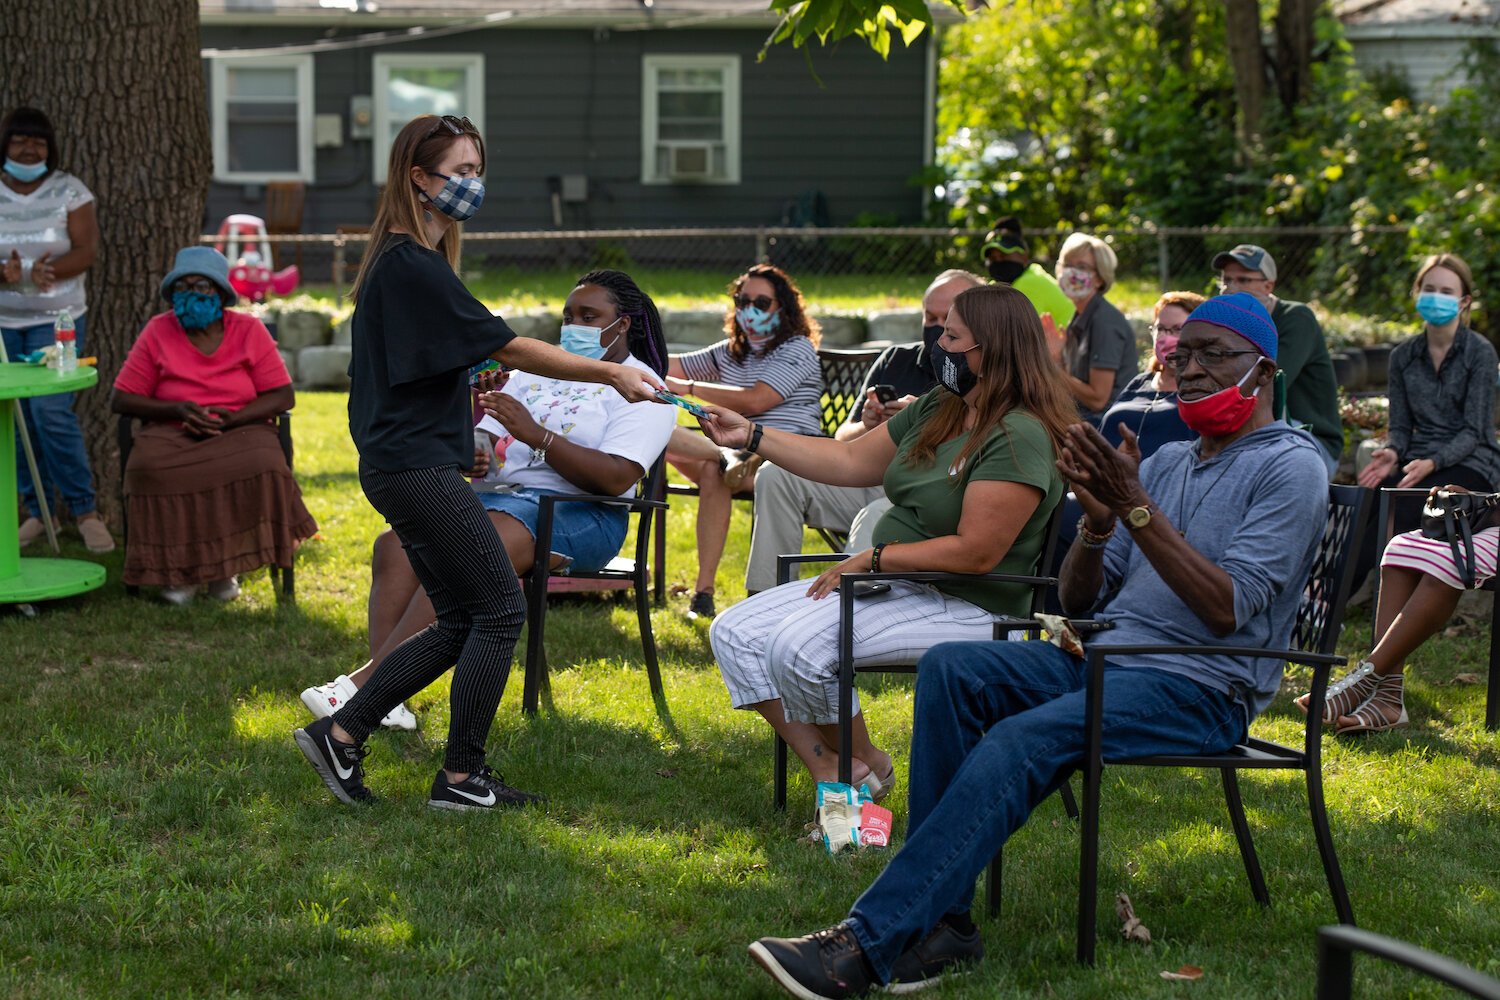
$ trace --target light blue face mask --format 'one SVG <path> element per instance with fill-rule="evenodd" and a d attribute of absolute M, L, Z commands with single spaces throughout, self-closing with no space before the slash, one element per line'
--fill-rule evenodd
<path fill-rule="evenodd" d="M 594 360 L 601 360 L 619 338 L 619 334 L 606 346 L 601 343 L 603 333 L 621 321 L 625 317 L 620 317 L 604 328 L 570 324 L 562 326 L 560 334 L 560 345 L 562 349 L 574 355 Z"/>
<path fill-rule="evenodd" d="M 4 162 L 4 170 L 19 182 L 24 183 L 30 183 L 40 178 L 48 172 L 48 167 L 45 161 L 34 164 L 23 164 L 8 158 Z"/>
<path fill-rule="evenodd" d="M 1453 321 L 1460 313 L 1460 297 L 1436 292 L 1425 292 L 1418 295 L 1416 303 L 1417 311 L 1426 322 L 1434 326 L 1441 326 Z"/>
<path fill-rule="evenodd" d="M 739 325 L 752 340 L 764 340 L 773 335 L 780 325 L 781 317 L 780 312 L 769 313 L 753 305 L 736 310 L 736 319 Z"/>

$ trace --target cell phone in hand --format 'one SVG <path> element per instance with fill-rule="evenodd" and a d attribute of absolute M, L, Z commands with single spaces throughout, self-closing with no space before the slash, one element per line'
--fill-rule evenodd
<path fill-rule="evenodd" d="M 493 359 L 486 360 L 470 367 L 468 374 L 468 379 L 470 387 L 477 387 L 480 383 L 481 378 L 488 373 L 504 372 L 503 366 L 497 361 Z"/>
<path fill-rule="evenodd" d="M 885 404 L 892 402 L 897 398 L 897 393 L 893 385 L 889 384 L 878 384 L 871 387 L 875 393 L 877 399 L 880 403 Z"/>
<path fill-rule="evenodd" d="M 710 413 L 701 406 L 675 394 L 663 389 L 655 393 L 656 398 L 663 402 L 678 406 L 698 417 L 708 417 Z"/>

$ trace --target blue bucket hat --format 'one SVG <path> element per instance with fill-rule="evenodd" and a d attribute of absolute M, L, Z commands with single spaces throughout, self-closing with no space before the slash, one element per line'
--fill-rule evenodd
<path fill-rule="evenodd" d="M 1267 309 L 1253 296 L 1243 291 L 1208 299 L 1191 312 L 1186 322 L 1204 322 L 1227 330 L 1240 336 L 1259 349 L 1266 358 L 1276 361 L 1279 340 L 1277 330 Z"/>
<path fill-rule="evenodd" d="M 200 275 L 212 281 L 220 290 L 226 306 L 235 305 L 239 297 L 228 281 L 229 263 L 222 253 L 212 247 L 200 245 L 188 247 L 178 251 L 172 268 L 160 285 L 161 297 L 170 302 L 172 293 L 172 285 L 179 279 L 189 275 Z"/>

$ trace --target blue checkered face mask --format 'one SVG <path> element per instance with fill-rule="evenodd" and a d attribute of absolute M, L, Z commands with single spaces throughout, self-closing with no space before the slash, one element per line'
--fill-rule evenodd
<path fill-rule="evenodd" d="M 432 176 L 444 177 L 445 182 L 443 188 L 434 196 L 423 195 L 433 206 L 455 221 L 464 222 L 474 216 L 482 204 L 485 194 L 485 186 L 479 177 L 457 177 L 433 173 Z"/>

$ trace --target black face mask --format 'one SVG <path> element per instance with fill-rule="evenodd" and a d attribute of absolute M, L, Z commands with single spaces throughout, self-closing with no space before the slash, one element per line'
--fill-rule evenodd
<path fill-rule="evenodd" d="M 1027 265 L 1022 262 L 998 260 L 987 262 L 988 272 L 995 281 L 1011 284 L 1026 271 Z"/>
<path fill-rule="evenodd" d="M 933 324 L 935 325 L 924 326 L 922 332 L 922 341 L 930 357 L 931 353 L 936 342 L 942 334 L 944 330 L 943 324 Z"/>
<path fill-rule="evenodd" d="M 935 343 L 931 347 L 933 368 L 939 383 L 947 390 L 962 398 L 977 385 L 978 377 L 970 368 L 967 361 L 966 352 L 950 352 Z"/>

